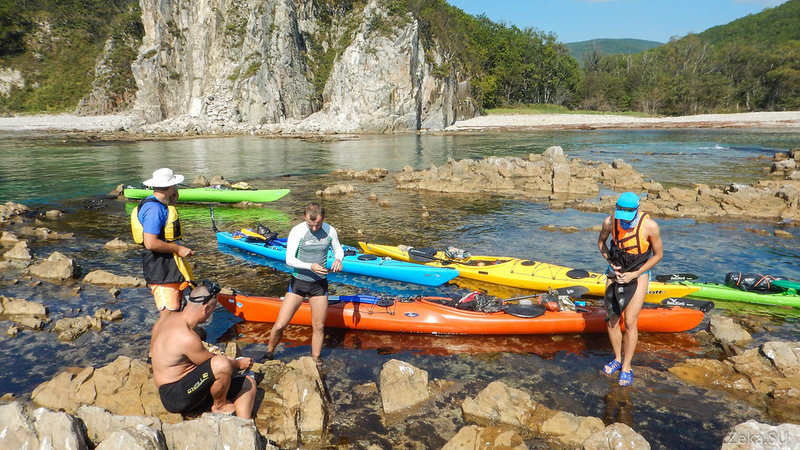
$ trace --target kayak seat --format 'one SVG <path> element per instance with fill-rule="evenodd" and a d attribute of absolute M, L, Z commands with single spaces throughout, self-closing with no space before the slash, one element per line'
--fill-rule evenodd
<path fill-rule="evenodd" d="M 358 255 L 357 259 L 363 261 L 370 261 L 378 259 L 379 258 L 375 255 L 369 254 L 360 254 L 362 255 Z"/>

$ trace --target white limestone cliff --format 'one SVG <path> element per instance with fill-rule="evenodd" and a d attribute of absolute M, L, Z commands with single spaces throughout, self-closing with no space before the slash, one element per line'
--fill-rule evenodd
<path fill-rule="evenodd" d="M 411 16 L 387 16 L 384 0 L 371 0 L 363 10 L 355 9 L 342 19 L 322 21 L 312 0 L 140 0 L 145 36 L 133 69 L 138 89 L 133 116 L 147 128 L 163 131 L 241 131 L 305 133 L 312 132 L 337 133 L 414 131 L 420 129 L 442 129 L 459 119 L 475 116 L 475 109 L 469 95 L 469 83 L 451 70 L 449 74 L 435 76 L 432 72 L 446 62 L 436 49 L 423 47 L 418 24 Z M 319 54 L 311 47 L 328 49 L 341 44 L 344 50 L 334 61 L 321 96 L 314 83 Z"/>

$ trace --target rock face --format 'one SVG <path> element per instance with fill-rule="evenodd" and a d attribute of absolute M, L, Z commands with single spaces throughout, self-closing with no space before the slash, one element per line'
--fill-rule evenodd
<path fill-rule="evenodd" d="M 62 372 L 51 380 L 41 384 L 33 392 L 31 396 L 32 401 L 41 406 L 73 413 L 82 405 L 98 406 L 118 415 L 154 416 L 169 422 L 180 421 L 180 415 L 172 414 L 164 409 L 152 378 L 150 367 L 141 361 L 121 356 L 109 365 L 96 369 L 90 367 Z"/>
<path fill-rule="evenodd" d="M 138 89 L 134 117 L 147 124 L 169 120 L 155 127 L 170 131 L 217 132 L 251 130 L 301 132 L 379 132 L 416 130 L 422 128 L 441 129 L 460 118 L 471 117 L 476 113 L 469 95 L 469 84 L 454 73 L 433 75 L 435 68 L 446 62 L 435 48 L 424 48 L 417 21 L 410 16 L 387 16 L 385 0 L 372 0 L 363 8 L 340 13 L 321 2 L 281 0 L 231 2 L 215 0 L 197 2 L 166 0 L 141 0 L 145 33 L 139 56 L 132 66 Z M 329 66 L 323 59 L 338 55 Z"/>
<path fill-rule="evenodd" d="M 3 425 L 3 430 L 0 434 L 0 448 L 56 448 L 89 449 L 79 420 L 72 416 L 63 412 L 55 412 L 42 408 L 36 409 L 30 417 L 18 402 L 0 406 L 0 421 Z"/>

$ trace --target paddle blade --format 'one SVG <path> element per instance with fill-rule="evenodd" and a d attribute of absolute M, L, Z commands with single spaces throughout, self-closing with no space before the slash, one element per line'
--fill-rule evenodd
<path fill-rule="evenodd" d="M 589 289 L 585 286 L 577 285 L 575 286 L 570 286 L 561 288 L 554 290 L 559 296 L 567 296 L 573 298 L 579 298 L 589 292 Z"/>
<path fill-rule="evenodd" d="M 655 276 L 656 281 L 663 282 L 685 281 L 692 280 L 697 280 L 698 276 L 694 274 L 688 273 L 675 273 L 673 274 L 664 274 Z"/>
<path fill-rule="evenodd" d="M 437 258 L 435 258 L 436 250 L 432 248 L 416 248 L 412 247 L 408 249 L 408 256 L 412 261 L 424 263 L 437 261 Z"/>
<path fill-rule="evenodd" d="M 705 313 L 709 311 L 714 308 L 714 303 L 711 301 L 693 299 L 685 298 L 668 298 L 662 300 L 661 304 L 667 306 L 676 306 L 687 307 L 700 310 Z"/>

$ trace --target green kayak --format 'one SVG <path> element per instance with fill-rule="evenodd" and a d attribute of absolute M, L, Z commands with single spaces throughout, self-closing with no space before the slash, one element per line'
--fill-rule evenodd
<path fill-rule="evenodd" d="M 766 305 L 774 305 L 800 307 L 800 295 L 797 290 L 790 288 L 783 292 L 769 292 L 761 293 L 754 291 L 745 291 L 722 284 L 714 283 L 703 283 L 687 281 L 682 281 L 678 283 L 688 286 L 699 287 L 700 289 L 687 295 L 688 297 L 713 300 L 734 301 L 752 303 Z"/>
<path fill-rule="evenodd" d="M 205 188 L 179 188 L 179 201 L 204 202 L 215 202 L 234 203 L 244 201 L 259 203 L 276 201 L 289 193 L 290 189 L 268 190 L 252 190 L 222 189 L 207 187 Z M 123 195 L 130 199 L 141 199 L 151 195 L 153 191 L 148 189 L 125 188 Z"/>
<path fill-rule="evenodd" d="M 261 206 L 244 208 L 227 205 L 216 205 L 214 211 L 217 219 L 229 225 L 234 224 L 244 227 L 248 227 L 255 223 L 262 223 L 271 228 L 291 228 L 291 221 L 289 215 L 282 211 Z M 209 206 L 196 203 L 180 203 L 176 207 L 182 223 L 200 223 L 206 225 L 210 224 L 210 215 Z M 130 214 L 137 204 L 129 201 L 125 206 L 126 215 Z"/>

